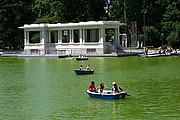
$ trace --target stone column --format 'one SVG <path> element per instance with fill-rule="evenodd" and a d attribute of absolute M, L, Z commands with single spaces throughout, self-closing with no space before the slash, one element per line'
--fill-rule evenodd
<path fill-rule="evenodd" d="M 44 43 L 43 31 L 39 31 L 40 33 L 40 43 Z"/>
<path fill-rule="evenodd" d="M 79 39 L 80 43 L 81 44 L 82 44 L 83 38 L 83 31 L 84 30 L 80 29 L 80 39 L 79 37 L 80 41 Z"/>
<path fill-rule="evenodd" d="M 115 42 L 119 42 L 119 28 L 115 28 Z"/>
<path fill-rule="evenodd" d="M 26 47 L 27 43 L 27 32 L 28 31 L 24 30 L 24 44 Z"/>
<path fill-rule="evenodd" d="M 72 41 L 72 30 L 69 30 L 69 43 L 73 42 Z"/>
<path fill-rule="evenodd" d="M 29 31 L 26 31 L 27 39 L 26 38 L 26 43 L 29 44 Z"/>
<path fill-rule="evenodd" d="M 85 43 L 85 29 L 83 29 L 83 41 L 81 42 Z"/>
<path fill-rule="evenodd" d="M 74 30 L 72 30 L 71 34 L 72 32 L 72 39 L 71 37 L 72 41 L 70 42 L 74 43 Z"/>
<path fill-rule="evenodd" d="M 104 28 L 100 28 L 99 31 L 99 43 L 103 43 L 105 40 L 105 29 Z"/>
<path fill-rule="evenodd" d="M 62 43 L 62 30 L 58 30 L 58 43 Z"/>
<path fill-rule="evenodd" d="M 118 43 L 120 43 L 119 32 L 119 26 L 117 29 L 117 39 Z"/>
<path fill-rule="evenodd" d="M 29 40 L 29 31 L 24 30 L 24 51 L 26 54 L 30 54 L 30 50 L 26 48 L 28 46 Z"/>
<path fill-rule="evenodd" d="M 51 42 L 51 31 L 48 31 L 49 37 L 48 43 L 50 44 Z"/>

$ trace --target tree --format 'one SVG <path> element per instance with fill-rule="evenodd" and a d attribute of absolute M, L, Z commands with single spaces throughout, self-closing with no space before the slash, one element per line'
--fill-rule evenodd
<path fill-rule="evenodd" d="M 16 49 L 19 45 L 20 44 L 22 44 L 23 39 L 20 39 L 23 37 L 19 37 L 24 34 L 22 33 L 21 32 L 18 28 L 20 26 L 27 22 L 27 23 L 31 23 L 33 21 L 29 21 L 32 19 L 29 19 L 31 15 L 27 15 L 30 13 L 28 8 L 31 2 L 30 0 L 0 0 L 0 35 L 1 33 L 0 40 L 4 41 L 3 42 L 4 46 L 12 47 Z"/>
<path fill-rule="evenodd" d="M 33 5 L 32 10 L 36 17 L 36 19 L 35 23 L 39 23 L 44 22 L 53 23 L 62 22 L 60 23 L 68 22 L 72 22 L 87 21 L 91 21 L 91 20 L 95 21 L 102 20 L 105 15 L 105 12 L 104 5 L 105 7 L 104 0 L 67 0 L 35 0 Z"/>
<path fill-rule="evenodd" d="M 171 46 L 175 48 L 178 48 L 180 45 L 180 24 L 177 24 L 176 29 L 175 31 L 170 32 L 169 37 L 168 35 L 167 39 L 169 46 Z"/>
<path fill-rule="evenodd" d="M 179 45 L 180 45 L 180 18 L 180 1 L 174 0 L 170 0 L 172 1 L 168 1 L 168 4 L 166 8 L 166 12 L 163 14 L 162 27 L 164 34 L 165 32 L 165 37 L 167 38 L 168 44 L 172 46 L 173 47 L 180 47 Z"/>
<path fill-rule="evenodd" d="M 63 22 L 71 22 L 88 21 L 95 21 L 102 20 L 105 15 L 105 12 L 104 5 L 105 7 L 104 0 L 67 0 L 69 1 L 65 0 L 62 0 L 63 8 L 62 6 L 62 11 L 61 11 L 62 13 L 60 17 L 62 18 Z"/>
<path fill-rule="evenodd" d="M 0 0 L 0 39 L 1 47 L 8 46 L 16 48 L 23 45 L 23 30 L 17 28 L 25 24 L 36 23 L 56 23 L 88 21 L 113 20 L 115 20 L 127 23 L 126 27 L 121 27 L 120 31 L 123 32 L 129 33 L 127 26 L 130 25 L 131 21 L 137 21 L 137 28 L 138 34 L 142 35 L 143 33 L 144 20 L 142 10 L 146 9 L 145 20 L 145 25 L 147 29 L 146 34 L 147 32 L 148 37 L 147 44 L 155 46 L 161 45 L 160 37 L 161 33 L 166 40 L 166 42 L 175 47 L 179 47 L 180 41 L 179 43 L 180 35 L 179 29 L 180 19 L 180 0 L 142 0 L 107 0 Z"/>
<path fill-rule="evenodd" d="M 59 9 L 61 8 L 60 5 L 59 1 L 54 0 L 50 1 L 52 0 L 36 0 L 33 2 L 32 11 L 34 15 L 35 20 L 34 23 L 49 23 L 58 22 L 57 14 L 58 14 L 56 9 L 60 10 Z"/>
<path fill-rule="evenodd" d="M 126 11 L 125 4 L 124 0 L 110 0 L 108 7 L 107 12 L 109 16 L 108 20 L 109 19 L 119 21 L 120 19 L 121 22 L 125 22 L 126 20 L 124 11 L 125 12 Z"/>
<path fill-rule="evenodd" d="M 149 27 L 146 27 L 146 36 L 147 34 L 146 46 L 150 46 L 157 47 L 161 46 L 160 37 L 160 32 L 158 31 L 159 30 L 152 26 Z"/>

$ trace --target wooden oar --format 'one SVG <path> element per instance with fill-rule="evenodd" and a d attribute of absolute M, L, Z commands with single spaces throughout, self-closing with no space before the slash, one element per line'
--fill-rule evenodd
<path fill-rule="evenodd" d="M 130 95 L 126 93 L 127 96 L 132 96 Z"/>

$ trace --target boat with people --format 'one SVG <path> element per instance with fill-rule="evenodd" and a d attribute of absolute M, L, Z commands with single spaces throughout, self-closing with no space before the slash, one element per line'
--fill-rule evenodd
<path fill-rule="evenodd" d="M 111 90 L 103 90 L 103 92 L 102 93 L 98 91 L 96 92 L 88 90 L 86 92 L 88 93 L 89 97 L 93 98 L 108 99 L 122 99 L 126 97 L 127 95 L 127 93 L 122 91 L 123 92 L 115 93 Z"/>
<path fill-rule="evenodd" d="M 151 57 L 160 57 L 160 54 L 152 53 L 147 53 L 149 54 L 140 53 L 142 54 L 138 54 L 138 57 L 146 58 Z"/>
<path fill-rule="evenodd" d="M 172 54 L 168 52 L 159 54 L 160 56 L 165 57 L 173 55 Z"/>
<path fill-rule="evenodd" d="M 163 53 L 153 53 L 143 54 L 145 53 L 138 54 L 138 56 L 143 58 L 154 57 L 164 57 L 171 56 L 171 53 L 167 52 Z"/>
<path fill-rule="evenodd" d="M 88 60 L 88 57 L 76 57 L 77 62 L 78 61 L 83 60 Z"/>
<path fill-rule="evenodd" d="M 83 60 L 88 60 L 88 56 L 87 58 L 86 55 L 81 55 L 80 53 L 79 57 L 76 57 L 77 62 L 78 61 Z"/>
<path fill-rule="evenodd" d="M 75 69 L 74 71 L 77 75 L 81 75 L 94 74 L 94 70 L 85 70 Z"/>
<path fill-rule="evenodd" d="M 168 49 L 163 49 L 160 47 L 158 48 L 158 52 L 155 51 L 154 53 L 149 53 L 148 51 L 148 47 L 144 47 L 144 52 L 139 54 L 138 53 L 138 57 L 146 58 L 151 57 L 165 57 L 173 55 L 176 55 L 177 54 L 177 50 L 173 51 L 168 47 L 166 48 Z"/>

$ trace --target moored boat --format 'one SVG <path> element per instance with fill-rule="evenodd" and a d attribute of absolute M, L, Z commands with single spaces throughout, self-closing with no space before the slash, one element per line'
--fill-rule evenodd
<path fill-rule="evenodd" d="M 103 92 L 102 93 L 98 92 L 92 92 L 88 90 L 86 92 L 88 93 L 89 97 L 93 98 L 108 99 L 122 99 L 126 97 L 127 93 L 126 92 L 114 93 L 112 92 L 114 91 L 108 90 L 103 90 Z"/>
<path fill-rule="evenodd" d="M 94 70 L 82 70 L 76 69 L 74 70 L 77 75 L 82 75 L 89 74 L 93 74 L 94 72 Z"/>

